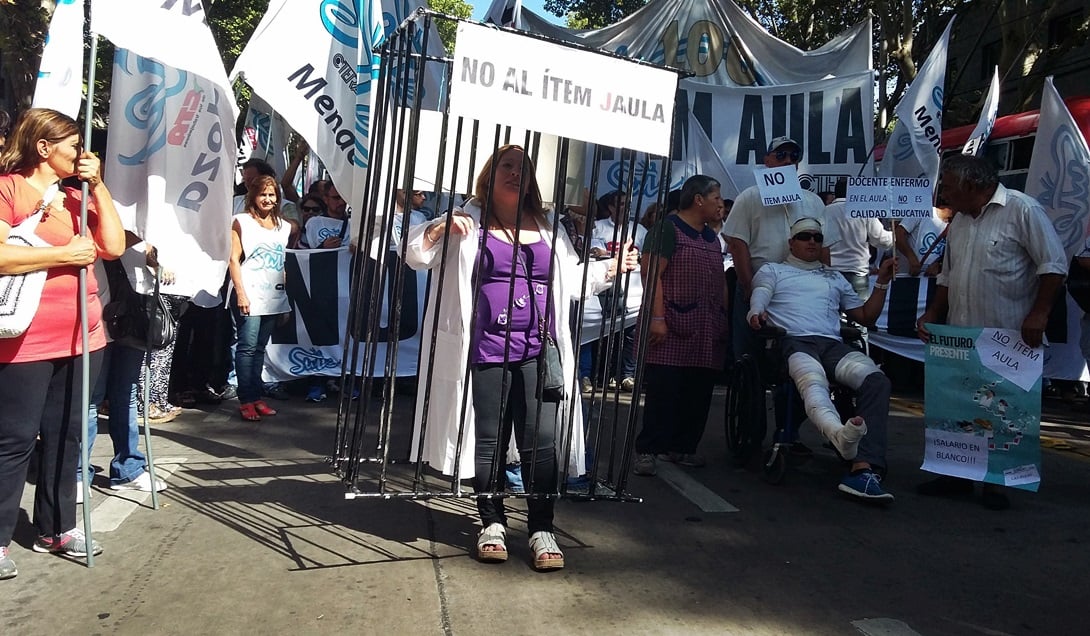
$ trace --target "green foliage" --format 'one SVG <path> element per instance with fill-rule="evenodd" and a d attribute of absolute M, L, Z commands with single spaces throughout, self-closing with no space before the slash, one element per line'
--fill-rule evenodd
<path fill-rule="evenodd" d="M 592 29 L 606 26 L 614 23 L 642 8 L 648 0 L 545 0 L 544 9 L 559 17 L 566 17 L 570 28 Z"/>
<path fill-rule="evenodd" d="M 0 51 L 5 52 L 0 58 L 2 65 L 0 72 L 9 86 L 12 101 L 16 110 L 28 107 L 31 102 L 40 59 L 48 26 L 49 15 L 43 8 L 41 2 L 34 2 L 26 0 L 0 0 Z"/>
<path fill-rule="evenodd" d="M 451 16 L 463 18 L 470 18 L 474 7 L 463 0 L 428 0 L 432 9 Z M 439 35 L 447 51 L 453 51 L 457 28 L 457 22 L 446 20 L 436 20 L 436 24 Z"/>

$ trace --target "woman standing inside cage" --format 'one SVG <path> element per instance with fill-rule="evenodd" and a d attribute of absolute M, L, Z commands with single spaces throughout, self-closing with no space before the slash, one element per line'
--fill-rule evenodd
<path fill-rule="evenodd" d="M 232 230 L 232 246 L 229 268 L 233 290 L 231 305 L 235 321 L 237 342 L 235 358 L 240 416 L 245 420 L 258 421 L 263 416 L 273 416 L 278 412 L 268 406 L 262 398 L 263 393 L 262 372 L 265 349 L 278 318 L 291 310 L 285 288 L 285 252 L 291 233 L 290 224 L 281 218 L 279 192 L 275 178 L 263 175 L 252 183 L 246 196 L 245 211 L 233 217 Z"/>
<path fill-rule="evenodd" d="M 13 275 L 47 270 L 37 309 L 28 327 L 19 335 L 0 339 L 0 573 L 0 580 L 14 577 L 18 571 L 7 553 L 17 521 L 28 465 L 37 440 L 40 448 L 33 517 L 38 536 L 32 549 L 79 557 L 102 549 L 75 525 L 76 472 L 83 419 L 87 412 L 79 397 L 83 378 L 81 356 L 85 348 L 90 351 L 90 385 L 94 384 L 106 342 L 95 278 L 88 268 L 98 256 L 115 260 L 125 249 L 125 235 L 108 189 L 101 180 L 99 159 L 83 149 L 76 121 L 61 113 L 47 109 L 28 109 L 18 119 L 0 159 L 0 274 Z M 76 176 L 89 185 L 88 236 L 80 236 L 81 190 L 58 185 L 61 179 Z M 79 270 L 88 271 L 86 294 L 88 342 L 83 342 L 80 313 Z M 31 240 L 16 244 L 15 237 L 20 233 Z"/>
<path fill-rule="evenodd" d="M 539 496 L 557 494 L 558 456 L 569 461 L 569 474 L 583 474 L 582 423 L 568 421 L 572 411 L 566 400 L 576 395 L 574 353 L 569 324 L 571 298 L 581 289 L 582 269 L 565 231 L 555 235 L 544 208 L 533 165 L 520 146 L 508 145 L 500 147 L 485 163 L 477 179 L 474 196 L 452 216 L 410 228 L 405 261 L 415 269 L 436 269 L 429 294 L 422 341 L 435 343 L 434 359 L 423 356 L 421 377 L 432 389 L 418 392 L 417 413 L 426 420 L 414 430 L 413 456 L 424 435 L 422 459 L 450 476 L 460 461 L 459 479 L 472 477 L 475 493 L 503 491 L 505 454 L 513 430 L 528 491 Z M 554 498 L 545 496 L 528 500 L 528 532 L 534 567 L 542 571 L 564 567 L 564 558 L 553 532 Z M 477 504 L 483 527 L 477 541 L 477 557 L 484 562 L 507 560 L 505 510 L 502 498 L 480 497 Z M 563 371 L 564 395 L 558 404 L 538 391 L 540 354 L 549 336 L 556 340 Z M 599 261 L 588 266 L 588 294 L 605 289 L 619 268 L 629 272 L 637 263 L 636 253 L 623 250 L 624 260 Z M 464 421 L 465 434 L 459 458 L 455 453 Z M 422 411 L 425 395 L 431 400 L 426 414 Z"/>

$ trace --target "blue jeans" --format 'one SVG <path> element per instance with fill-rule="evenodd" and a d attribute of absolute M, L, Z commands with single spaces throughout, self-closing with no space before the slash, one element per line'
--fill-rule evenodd
<path fill-rule="evenodd" d="M 265 348 L 271 337 L 278 315 L 246 316 L 241 315 L 236 306 L 234 311 L 237 339 L 235 354 L 235 371 L 238 382 L 238 400 L 241 405 L 261 400 L 263 396 L 263 384 L 261 375 L 264 363 Z"/>
<path fill-rule="evenodd" d="M 139 451 L 139 432 L 137 420 L 137 383 L 144 355 L 142 351 L 111 342 L 104 350 L 102 367 L 92 390 L 88 415 L 88 454 L 89 456 L 97 434 L 98 414 L 96 406 L 105 399 L 109 401 L 108 431 L 113 445 L 114 455 L 110 465 L 110 484 L 124 483 L 136 478 L 147 469 L 146 457 Z M 82 469 L 77 474 L 77 480 L 82 480 Z"/>

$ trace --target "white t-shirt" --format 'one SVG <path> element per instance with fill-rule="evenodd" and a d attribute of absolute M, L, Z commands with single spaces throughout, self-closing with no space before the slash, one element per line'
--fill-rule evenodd
<path fill-rule="evenodd" d="M 894 242 L 892 233 L 884 228 L 878 218 L 852 218 L 848 215 L 845 199 L 840 198 L 828 205 L 825 213 L 828 226 L 835 226 L 841 239 L 830 247 L 830 266 L 838 271 L 861 275 L 869 273 L 870 253 L 869 247 L 873 246 L 880 249 L 892 248 Z"/>
<path fill-rule="evenodd" d="M 900 225 L 908 235 L 910 245 L 917 258 L 921 261 L 921 272 L 926 270 L 928 266 L 941 260 L 945 251 L 946 243 L 945 238 L 933 249 L 928 253 L 931 246 L 942 234 L 948 224 L 939 217 L 937 211 L 933 210 L 932 218 L 907 218 L 899 221 Z M 898 251 L 897 256 L 897 277 L 905 277 L 910 276 L 907 258 Z M 926 253 L 926 261 L 923 260 Z"/>
<path fill-rule="evenodd" d="M 592 246 L 597 246 L 610 253 L 614 252 L 622 235 L 622 229 L 617 227 L 612 218 L 607 218 L 596 221 L 592 236 Z M 641 251 L 648 229 L 634 222 L 627 232 L 627 238 L 632 240 L 635 248 Z"/>
<path fill-rule="evenodd" d="M 825 267 L 805 270 L 786 263 L 767 263 L 754 275 L 749 316 L 767 311 L 770 322 L 774 325 L 783 328 L 789 336 L 821 336 L 840 340 L 840 311 L 858 308 L 864 304 L 851 285 L 838 271 Z"/>
<path fill-rule="evenodd" d="M 240 225 L 240 234 L 244 259 L 241 263 L 241 275 L 243 287 L 250 303 L 249 314 L 254 316 L 280 314 L 290 311 L 285 284 L 285 254 L 290 232 L 290 224 L 285 221 L 281 223 L 279 228 L 270 229 L 262 227 L 259 222 L 249 214 L 239 214 L 232 219 Z"/>
<path fill-rule="evenodd" d="M 307 223 L 305 229 L 305 233 L 307 245 L 313 249 L 320 249 L 322 242 L 331 237 L 342 237 L 342 246 L 347 243 L 349 228 L 349 224 L 346 223 L 346 219 L 336 219 L 331 217 L 321 216 L 311 218 Z M 341 235 L 343 230 L 344 236 Z"/>

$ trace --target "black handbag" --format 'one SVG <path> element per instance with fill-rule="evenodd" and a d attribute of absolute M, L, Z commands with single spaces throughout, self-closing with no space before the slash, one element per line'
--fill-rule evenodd
<path fill-rule="evenodd" d="M 538 320 L 541 335 L 542 349 L 539 358 L 539 399 L 545 402 L 552 402 L 559 403 L 564 399 L 564 386 L 563 371 L 560 356 L 559 348 L 555 340 L 545 327 L 545 321 L 543 317 Z"/>
<path fill-rule="evenodd" d="M 156 271 L 154 293 L 150 295 L 139 294 L 132 289 L 124 272 L 117 262 L 107 262 L 107 272 L 110 280 L 111 300 L 103 309 L 103 322 L 113 341 L 141 351 L 160 350 L 172 344 L 176 336 L 177 324 L 166 300 L 159 292 L 159 277 Z"/>

